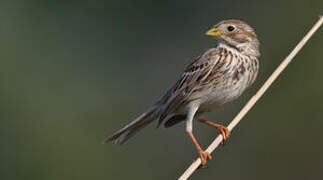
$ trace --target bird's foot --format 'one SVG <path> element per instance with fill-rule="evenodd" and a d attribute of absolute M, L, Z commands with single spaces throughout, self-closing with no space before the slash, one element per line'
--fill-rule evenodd
<path fill-rule="evenodd" d="M 221 142 L 221 145 L 225 145 L 225 144 L 227 141 L 230 135 L 230 132 L 227 127 L 220 125 L 218 126 L 220 127 L 217 127 L 218 130 L 221 135 L 222 135 L 223 139 Z"/>
<path fill-rule="evenodd" d="M 212 157 L 209 152 L 201 150 L 198 151 L 201 161 L 201 165 L 203 168 L 206 164 L 207 160 L 211 160 L 212 158 Z"/>
<path fill-rule="evenodd" d="M 199 121 L 206 124 L 214 127 L 218 129 L 219 133 L 222 135 L 223 139 L 221 143 L 223 146 L 226 143 L 230 135 L 230 132 L 227 127 L 224 126 L 219 124 L 214 123 L 210 121 L 203 119 L 199 119 Z"/>

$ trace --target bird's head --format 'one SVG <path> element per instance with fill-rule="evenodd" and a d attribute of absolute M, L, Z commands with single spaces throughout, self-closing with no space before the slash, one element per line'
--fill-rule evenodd
<path fill-rule="evenodd" d="M 236 20 L 232 19 L 230 20 L 226 20 L 222 21 L 215 25 L 208 31 L 207 30 L 206 35 L 216 38 L 222 43 L 224 43 L 227 45 L 237 49 L 238 50 L 242 53 L 248 55 L 258 56 L 260 55 L 259 50 L 259 42 L 253 28 L 246 23 L 240 20 Z"/>

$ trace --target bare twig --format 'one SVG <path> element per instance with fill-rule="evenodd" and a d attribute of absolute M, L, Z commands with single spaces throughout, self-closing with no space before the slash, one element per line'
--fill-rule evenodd
<path fill-rule="evenodd" d="M 320 16 L 319 20 L 317 22 L 307 34 L 303 38 L 297 45 L 293 50 L 283 61 L 278 67 L 271 75 L 264 84 L 258 91 L 248 102 L 236 116 L 228 126 L 228 130 L 232 131 L 233 129 L 256 103 L 275 80 L 280 74 L 288 65 L 305 44 L 316 31 L 322 25 L 323 21 L 323 16 Z M 193 172 L 198 168 L 201 162 L 200 158 L 197 159 L 197 160 L 193 162 L 189 168 L 183 173 L 179 179 L 180 180 L 184 180 L 188 179 Z M 207 152 L 212 153 L 218 146 L 221 142 L 222 140 L 222 136 L 220 135 L 216 137 L 216 138 L 206 150 Z"/>

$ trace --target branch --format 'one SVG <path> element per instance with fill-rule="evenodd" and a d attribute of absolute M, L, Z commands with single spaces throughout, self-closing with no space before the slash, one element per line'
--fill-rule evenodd
<path fill-rule="evenodd" d="M 229 131 L 232 131 L 233 129 L 241 120 L 255 104 L 262 96 L 265 92 L 281 73 L 288 65 L 296 55 L 311 37 L 319 28 L 322 25 L 323 21 L 323 16 L 320 16 L 319 20 L 316 23 L 308 33 L 303 38 L 297 45 L 293 50 L 283 61 L 278 67 L 271 75 L 264 84 L 258 91 L 248 102 L 236 116 L 228 126 Z M 183 173 L 179 179 L 180 180 L 184 180 L 188 179 L 195 170 L 199 167 L 201 162 L 200 158 L 199 158 L 193 162 L 187 170 Z M 218 146 L 220 144 L 222 140 L 222 136 L 220 134 L 209 146 L 206 150 L 207 152 L 212 153 Z"/>

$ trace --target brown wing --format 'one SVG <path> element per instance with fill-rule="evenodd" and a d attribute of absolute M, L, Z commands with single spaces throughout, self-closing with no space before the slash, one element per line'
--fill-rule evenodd
<path fill-rule="evenodd" d="M 198 57 L 195 61 L 188 65 L 181 77 L 170 90 L 168 90 L 166 94 L 158 100 L 156 104 L 160 104 L 161 105 L 159 121 L 160 125 L 165 118 L 165 117 L 170 114 L 177 110 L 181 105 L 189 102 L 188 98 L 203 82 L 206 79 L 213 69 L 218 63 L 221 58 L 221 54 L 219 53 L 219 49 L 213 48 L 205 52 L 202 56 Z"/>

